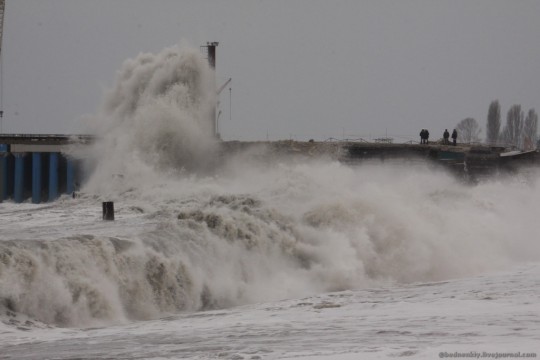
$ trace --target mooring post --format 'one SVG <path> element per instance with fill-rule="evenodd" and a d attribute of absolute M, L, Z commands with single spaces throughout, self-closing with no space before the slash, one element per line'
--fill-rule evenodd
<path fill-rule="evenodd" d="M 102 203 L 103 215 L 103 220 L 110 220 L 114 221 L 114 202 L 108 201 L 110 202 L 104 202 Z"/>

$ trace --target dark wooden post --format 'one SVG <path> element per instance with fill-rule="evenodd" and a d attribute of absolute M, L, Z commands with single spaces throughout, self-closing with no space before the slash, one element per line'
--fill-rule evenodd
<path fill-rule="evenodd" d="M 109 202 L 111 201 L 107 202 L 103 202 L 102 204 L 103 212 L 103 220 L 110 220 L 114 221 L 114 202 Z"/>

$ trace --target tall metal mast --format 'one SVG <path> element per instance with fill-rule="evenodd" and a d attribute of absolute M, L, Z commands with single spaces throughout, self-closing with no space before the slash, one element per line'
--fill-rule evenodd
<path fill-rule="evenodd" d="M 207 44 L 200 47 L 205 50 L 209 64 L 215 72 L 216 62 L 216 48 L 220 42 L 207 42 Z M 217 124 L 217 100 L 215 106 L 212 111 L 212 116 L 211 120 L 213 129 L 213 135 L 219 139 L 220 137 Z M 215 78 L 214 81 L 215 84 Z"/>
<path fill-rule="evenodd" d="M 214 70 L 215 72 L 216 62 L 216 47 L 217 47 L 219 43 L 217 42 L 207 42 L 208 56 L 208 60 L 209 64 Z M 214 136 L 219 139 L 221 137 L 220 136 L 217 124 L 217 116 L 218 118 L 217 111 L 217 102 L 216 100 L 216 104 L 213 110 L 213 115 L 212 113 L 213 120 Z"/>
<path fill-rule="evenodd" d="M 211 118 L 214 136 L 218 139 L 222 139 L 219 130 L 219 124 L 218 122 L 221 111 L 217 112 L 220 103 L 218 99 L 220 94 L 228 84 L 230 84 L 232 79 L 230 77 L 225 83 L 218 88 L 216 88 L 216 97 L 217 97 L 215 105 L 212 111 L 212 116 Z M 207 42 L 207 44 L 200 47 L 203 54 L 207 56 L 208 63 L 215 72 L 216 62 L 216 48 L 219 43 L 217 42 Z M 214 86 L 215 84 L 215 77 L 214 79 Z"/>

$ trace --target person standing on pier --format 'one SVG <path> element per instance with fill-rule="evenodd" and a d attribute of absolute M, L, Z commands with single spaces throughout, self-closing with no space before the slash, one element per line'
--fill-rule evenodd
<path fill-rule="evenodd" d="M 443 134 L 443 140 L 444 138 L 443 144 L 448 145 L 449 143 L 449 137 L 450 135 L 447 129 L 446 128 Z"/>
<path fill-rule="evenodd" d="M 424 144 L 425 134 L 425 129 L 423 129 L 421 130 L 419 135 L 420 135 L 421 140 L 420 144 Z"/>
<path fill-rule="evenodd" d="M 426 128 L 425 130 L 425 144 L 428 144 L 429 140 L 428 142 L 429 136 L 429 132 Z"/>
<path fill-rule="evenodd" d="M 453 142 L 453 146 L 456 146 L 457 137 L 457 133 L 456 129 L 454 129 L 452 135 Z"/>

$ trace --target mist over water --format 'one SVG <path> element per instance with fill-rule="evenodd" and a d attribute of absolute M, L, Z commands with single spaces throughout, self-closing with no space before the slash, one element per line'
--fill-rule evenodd
<path fill-rule="evenodd" d="M 245 154 L 223 160 L 213 173 L 198 173 L 196 163 L 215 164 L 214 142 L 204 121 L 213 102 L 211 71 L 197 52 L 173 48 L 156 55 L 143 55 L 124 63 L 115 86 L 108 96 L 98 126 L 103 138 L 91 153 L 96 159 L 96 169 L 79 200 L 55 204 L 59 207 L 95 207 L 100 200 L 113 199 L 120 213 L 114 227 L 97 221 L 94 230 L 67 234 L 61 238 L 0 241 L 0 307 L 34 317 L 44 322 L 64 326 L 85 326 L 153 318 L 180 311 L 193 311 L 304 296 L 325 292 L 401 283 L 434 281 L 477 274 L 540 259 L 540 246 L 536 238 L 536 216 L 540 207 L 539 177 L 494 179 L 472 186 L 464 185 L 449 175 L 421 164 L 349 166 L 325 159 L 300 161 L 270 157 L 264 162 Z"/>

